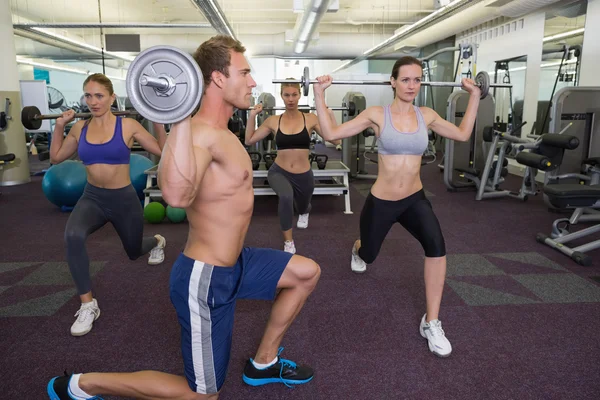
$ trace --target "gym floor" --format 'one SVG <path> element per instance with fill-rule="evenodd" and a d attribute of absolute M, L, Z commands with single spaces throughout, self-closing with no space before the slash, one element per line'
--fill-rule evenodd
<path fill-rule="evenodd" d="M 270 311 L 270 302 L 238 301 L 230 368 L 220 399 L 412 399 L 419 398 L 462 399 L 600 399 L 598 360 L 600 355 L 600 251 L 590 252 L 595 264 L 583 268 L 561 254 L 535 241 L 536 232 L 548 233 L 557 214 L 549 213 L 540 195 L 524 203 L 511 198 L 474 201 L 475 192 L 448 193 L 436 163 L 422 167 L 422 181 L 444 230 L 448 255 L 448 274 L 440 318 L 454 350 L 447 360 L 433 356 L 417 329 L 425 308 L 422 251 L 417 241 L 399 226 L 393 227 L 376 262 L 362 276 L 350 272 L 350 249 L 358 234 L 360 212 L 371 181 L 353 181 L 351 192 L 353 215 L 343 215 L 344 197 L 315 196 L 308 230 L 294 231 L 298 253 L 315 259 L 323 269 L 320 283 L 283 340 L 284 357 L 315 367 L 315 378 L 311 383 L 291 389 L 279 384 L 255 388 L 244 385 L 241 376 L 245 360 L 254 355 Z M 64 228 L 68 215 L 48 202 L 41 191 L 41 177 L 33 177 L 31 184 L 2 188 L 0 199 L 3 231 L 0 252 L 0 346 L 2 377 L 0 391 L 2 399 L 43 399 L 48 379 L 66 370 L 75 372 L 157 370 L 182 375 L 178 322 L 169 298 L 168 284 L 171 265 L 185 244 L 187 224 L 145 224 L 146 235 L 160 233 L 167 238 L 166 261 L 160 266 L 148 266 L 146 257 L 130 262 L 110 224 L 92 236 L 87 244 L 93 271 L 93 289 L 103 313 L 87 336 L 74 338 L 68 333 L 79 305 L 65 259 Z M 256 196 L 254 216 L 246 240 L 247 246 L 281 247 L 276 196 Z M 518 178 L 509 176 L 506 187 L 518 189 Z"/>

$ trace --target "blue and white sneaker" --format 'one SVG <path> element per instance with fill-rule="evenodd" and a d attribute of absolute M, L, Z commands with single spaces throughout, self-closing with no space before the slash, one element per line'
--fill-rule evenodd
<path fill-rule="evenodd" d="M 52 378 L 49 382 L 47 386 L 47 393 L 51 400 L 78 400 L 79 398 L 72 396 L 69 389 L 69 383 L 72 375 L 68 375 L 65 371 L 64 376 L 59 376 Z M 98 396 L 94 396 L 85 400 L 102 400 L 102 398 Z"/>
<path fill-rule="evenodd" d="M 257 369 L 250 358 L 247 362 L 243 374 L 243 381 L 247 384 L 253 386 L 259 386 L 272 383 L 282 383 L 289 387 L 295 384 L 304 384 L 310 382 L 313 378 L 314 374 L 313 369 L 307 366 L 298 366 L 295 362 L 280 358 L 279 356 L 283 350 L 283 346 L 278 351 L 278 359 L 276 363 L 264 369 Z"/>

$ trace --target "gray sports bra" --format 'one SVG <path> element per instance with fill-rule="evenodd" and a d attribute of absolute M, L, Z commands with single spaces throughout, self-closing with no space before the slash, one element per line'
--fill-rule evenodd
<path fill-rule="evenodd" d="M 428 130 L 422 114 L 419 107 L 413 105 L 417 116 L 418 124 L 417 130 L 413 132 L 400 132 L 393 126 L 390 105 L 384 107 L 384 125 L 377 141 L 378 153 L 384 155 L 422 155 L 427 148 L 428 142 Z"/>

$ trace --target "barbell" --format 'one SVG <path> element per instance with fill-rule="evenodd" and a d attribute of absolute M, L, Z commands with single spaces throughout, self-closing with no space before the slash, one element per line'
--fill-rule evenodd
<path fill-rule="evenodd" d="M 489 73 L 481 70 L 476 76 L 474 80 L 476 84 L 480 89 L 481 93 L 481 99 L 485 98 L 489 92 L 489 87 L 507 88 L 511 88 L 512 84 L 494 84 L 490 83 Z M 317 83 L 319 81 L 310 79 L 308 66 L 303 69 L 303 76 L 298 80 L 276 79 L 271 82 L 277 84 L 294 83 L 299 84 L 303 89 L 303 93 L 306 97 L 309 92 L 309 85 Z M 339 84 L 344 85 L 392 85 L 389 80 L 335 80 L 331 81 L 333 85 Z M 444 87 L 462 87 L 462 84 L 458 82 L 421 82 L 421 86 Z"/>
<path fill-rule="evenodd" d="M 333 106 L 335 107 L 329 107 L 327 108 L 333 111 L 349 111 L 351 107 L 337 106 Z M 266 107 L 261 110 L 264 111 L 284 111 L 288 109 L 285 107 Z M 316 110 L 316 107 L 306 106 L 301 106 L 303 105 L 299 106 L 298 107 L 299 110 Z M 249 110 L 254 110 L 256 106 L 254 106 L 249 108 Z"/>
<path fill-rule="evenodd" d="M 355 104 L 351 102 L 349 106 L 337 106 L 329 107 L 327 108 L 333 111 L 348 111 L 349 115 L 352 116 L 355 114 Z M 284 107 L 267 107 L 262 109 L 262 111 L 284 111 L 288 109 Z M 297 107 L 300 110 L 316 110 L 316 107 L 305 105 L 301 105 Z M 254 106 L 249 108 L 250 110 L 254 110 L 256 106 Z"/>
<path fill-rule="evenodd" d="M 130 64 L 126 79 L 126 91 L 131 104 L 136 111 L 113 112 L 117 115 L 139 115 L 153 122 L 165 124 L 171 124 L 179 122 L 194 113 L 201 101 L 204 85 L 202 73 L 198 65 L 191 55 L 173 46 L 153 46 L 141 52 Z M 42 119 L 60 118 L 60 115 L 41 115 L 39 109 L 30 107 L 25 107 L 22 113 L 22 121 L 24 126 L 29 129 L 40 129 Z M 489 74 L 481 72 L 476 75 L 475 81 L 480 88 L 482 98 L 488 94 L 490 87 L 512 87 L 508 84 L 490 84 Z M 304 67 L 303 77 L 299 80 L 273 80 L 273 83 L 299 83 L 303 88 L 303 94 L 308 95 L 309 85 L 318 82 L 310 80 L 308 67 Z M 332 84 L 371 85 L 389 85 L 390 81 L 338 81 L 334 80 Z M 461 83 L 451 82 L 423 82 L 422 85 L 451 87 L 461 87 Z M 79 118 L 86 118 L 92 114 L 75 114 Z M 348 111 L 352 112 L 349 106 Z"/>
<path fill-rule="evenodd" d="M 63 114 L 53 114 L 43 115 L 37 106 L 27 106 L 22 109 L 21 116 L 21 121 L 24 127 L 30 130 L 36 130 L 41 128 L 42 122 L 44 120 L 56 119 L 60 118 Z M 113 114 L 119 116 L 138 116 L 138 113 L 134 111 L 112 111 Z M 91 117 L 93 115 L 90 113 L 76 113 L 74 118 L 79 118 L 86 119 Z"/>

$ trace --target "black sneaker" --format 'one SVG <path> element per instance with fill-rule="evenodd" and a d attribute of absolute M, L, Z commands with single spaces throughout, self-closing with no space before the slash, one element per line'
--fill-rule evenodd
<path fill-rule="evenodd" d="M 310 382 L 313 378 L 314 372 L 309 366 L 299 366 L 295 363 L 289 360 L 283 359 L 279 356 L 283 350 L 283 346 L 278 353 L 278 361 L 274 364 L 264 369 L 257 369 L 250 358 L 247 362 L 243 374 L 243 381 L 247 384 L 253 386 L 259 386 L 271 383 L 283 383 L 289 387 L 294 384 L 302 384 Z"/>
<path fill-rule="evenodd" d="M 70 395 L 69 390 L 69 384 L 72 374 L 68 375 L 65 370 L 64 376 L 59 376 L 52 378 L 49 382 L 47 386 L 47 393 L 51 400 L 74 400 L 75 398 Z M 101 397 L 95 396 L 88 399 L 90 400 L 102 400 Z"/>

